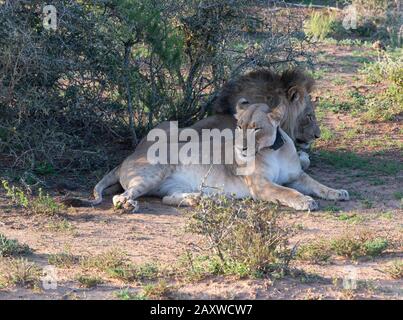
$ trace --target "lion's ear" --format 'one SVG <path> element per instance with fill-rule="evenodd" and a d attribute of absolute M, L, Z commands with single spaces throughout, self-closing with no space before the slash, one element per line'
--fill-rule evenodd
<path fill-rule="evenodd" d="M 294 103 L 295 102 L 300 100 L 303 96 L 302 90 L 298 86 L 294 86 L 290 88 L 289 87 L 287 94 L 287 98 L 289 101 Z"/>

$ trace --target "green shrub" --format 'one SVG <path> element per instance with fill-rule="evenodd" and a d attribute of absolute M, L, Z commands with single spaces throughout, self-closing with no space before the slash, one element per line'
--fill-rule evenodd
<path fill-rule="evenodd" d="M 258 1 L 235 0 L 211 1 L 134 0 L 52 1 L 58 12 L 56 30 L 44 29 L 41 13 L 45 2 L 38 0 L 26 1 L 10 1 L 0 6 L 0 153 L 8 156 L 17 168 L 29 169 L 43 176 L 63 171 L 93 171 L 94 165 L 106 171 L 122 158 L 106 147 L 104 142 L 124 142 L 130 148 L 153 127 L 163 120 L 178 120 L 181 125 L 187 125 L 204 116 L 224 81 L 256 65 L 278 68 L 285 54 L 288 60 L 283 65 L 311 62 L 311 52 L 300 48 L 308 48 L 309 44 L 300 34 L 303 19 L 286 10 L 272 13 L 270 21 L 254 9 Z M 252 20 L 256 22 L 257 37 L 250 37 L 244 27 Z M 245 55 L 245 50 L 232 50 L 239 45 L 255 49 Z M 286 29 L 274 27 L 285 19 L 290 22 Z"/>
<path fill-rule="evenodd" d="M 240 201 L 222 196 L 215 197 L 203 197 L 199 205 L 190 213 L 189 230 L 205 237 L 210 246 L 209 257 L 206 261 L 217 273 L 230 273 L 246 275 L 254 275 L 280 269 L 285 271 L 291 258 L 290 254 L 286 247 L 292 229 L 281 227 L 279 221 L 281 215 L 276 207 L 261 201 L 253 201 L 249 199 Z"/>
<path fill-rule="evenodd" d="M 305 33 L 309 36 L 319 40 L 322 40 L 332 35 L 336 31 L 338 24 L 337 20 L 335 15 L 331 13 L 326 13 L 322 11 L 316 11 L 311 14 L 309 19 L 305 22 L 304 27 Z"/>
<path fill-rule="evenodd" d="M 378 238 L 374 238 L 376 239 L 366 241 L 364 244 L 364 251 L 365 255 L 372 256 L 379 256 L 383 251 L 387 249 L 389 245 L 387 240 L 386 239 Z"/>
<path fill-rule="evenodd" d="M 302 245 L 299 247 L 296 255 L 297 259 L 308 261 L 314 263 L 319 263 L 328 261 L 331 256 L 331 249 L 328 241 L 322 240 L 320 241 L 316 241 L 312 243 Z"/>
<path fill-rule="evenodd" d="M 0 234 L 0 257 L 12 256 L 17 255 L 24 254 L 28 254 L 32 252 L 28 245 L 24 244 L 20 244 L 17 240 L 11 239 L 9 239 L 2 234 Z"/>
<path fill-rule="evenodd" d="M 103 281 L 101 278 L 97 277 L 84 275 L 81 275 L 77 277 L 77 281 L 79 282 L 82 287 L 88 288 L 92 288 L 98 286 L 98 285 L 103 283 Z"/>

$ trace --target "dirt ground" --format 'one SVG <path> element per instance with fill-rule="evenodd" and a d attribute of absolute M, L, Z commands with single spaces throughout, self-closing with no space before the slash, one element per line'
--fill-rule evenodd
<path fill-rule="evenodd" d="M 385 270 L 392 261 L 403 260 L 403 235 L 402 184 L 403 174 L 401 170 L 403 133 L 400 121 L 365 123 L 346 113 L 334 113 L 324 110 L 320 120 L 321 124 L 332 132 L 332 137 L 316 142 L 311 154 L 312 164 L 308 171 L 316 179 L 332 187 L 346 189 L 350 192 L 351 200 L 347 202 L 320 201 L 320 211 L 305 213 L 284 209 L 285 220 L 300 226 L 299 231 L 291 240 L 291 244 L 305 243 L 322 238 L 329 239 L 357 230 L 365 230 L 387 239 L 391 244 L 383 254 L 377 257 L 353 260 L 337 256 L 322 264 L 309 263 L 297 260 L 291 262 L 292 266 L 304 271 L 313 277 L 286 276 L 282 278 L 246 279 L 224 276 L 213 276 L 197 281 L 192 281 L 176 276 L 168 277 L 171 299 L 215 299 L 219 298 L 264 299 L 403 299 L 403 280 L 393 279 Z M 183 210 L 162 205 L 159 199 L 145 198 L 140 200 L 140 214 L 120 214 L 113 210 L 110 197 L 98 208 L 69 208 L 65 216 L 68 224 L 63 230 L 54 230 L 46 217 L 26 214 L 23 209 L 12 206 L 2 190 L 0 194 L 0 233 L 11 239 L 27 244 L 34 252 L 26 257 L 42 267 L 47 267 L 49 255 L 67 250 L 74 256 L 93 255 L 113 249 L 119 249 L 125 252 L 132 263 L 137 264 L 152 262 L 167 268 L 174 266 L 185 252 L 196 248 L 201 239 L 185 230 L 186 218 Z M 324 44 L 318 47 L 321 53 L 318 69 L 322 71 L 314 95 L 343 97 L 352 87 L 363 93 L 379 90 L 379 85 L 365 85 L 357 75 L 357 71 L 365 61 L 373 61 L 377 57 L 370 48 Z M 82 288 L 76 278 L 81 271 L 75 266 L 67 268 L 57 267 L 57 290 L 47 290 L 43 288 L 30 289 L 14 286 L 0 289 L 0 299 L 118 299 L 117 292 L 125 289 L 131 293 L 141 292 L 144 283 L 127 283 L 109 278 L 94 288 Z M 398 171 L 377 173 L 375 166 L 361 170 L 356 166 L 342 165 L 323 157 L 323 150 L 331 155 L 340 150 L 352 152 L 363 159 L 377 163 L 381 166 L 398 163 Z M 89 194 L 92 186 L 86 185 L 74 191 L 65 190 L 62 186 L 54 198 L 60 199 L 68 192 L 86 198 Z M 358 285 L 354 290 L 347 288 L 343 281 L 352 277 L 357 281 Z M 348 137 L 344 134 L 351 128 L 361 128 L 357 134 Z M 368 145 L 367 141 L 379 142 Z"/>

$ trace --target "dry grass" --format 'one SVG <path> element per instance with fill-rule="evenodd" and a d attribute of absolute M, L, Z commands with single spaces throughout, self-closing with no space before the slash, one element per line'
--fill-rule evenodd
<path fill-rule="evenodd" d="M 42 272 L 40 268 L 34 263 L 22 258 L 11 258 L 0 260 L 0 283 L 4 286 L 18 286 L 30 288 L 34 288 L 39 287 L 40 279 Z"/>
<path fill-rule="evenodd" d="M 403 278 L 403 260 L 396 260 L 391 263 L 385 268 L 385 272 L 389 274 L 391 277 L 392 278 L 398 280 Z"/>

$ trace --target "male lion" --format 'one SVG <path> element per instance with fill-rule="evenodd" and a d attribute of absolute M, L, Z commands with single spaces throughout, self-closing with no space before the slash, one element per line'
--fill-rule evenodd
<path fill-rule="evenodd" d="M 250 104 L 246 99 L 242 99 L 237 103 L 234 116 L 237 126 L 235 130 L 243 133 L 244 140 L 235 139 L 235 145 L 231 142 L 230 147 L 234 154 L 236 162 L 229 164 L 183 164 L 179 158 L 179 164 L 151 164 L 147 158 L 150 142 L 143 138 L 133 154 L 124 160 L 122 164 L 104 177 L 96 186 L 94 190 L 95 200 L 88 202 L 93 205 L 98 204 L 102 201 L 102 193 L 105 188 L 119 181 L 125 192 L 112 198 L 115 207 L 122 207 L 135 211 L 138 207 L 136 200 L 139 196 L 147 195 L 160 196 L 164 204 L 175 205 L 193 205 L 200 195 L 201 185 L 205 186 L 203 192 L 206 194 L 221 193 L 239 198 L 251 197 L 257 199 L 280 203 L 298 210 L 314 210 L 318 208 L 318 204 L 309 195 L 331 200 L 348 200 L 349 196 L 347 191 L 331 189 L 319 183 L 302 171 L 298 155 L 292 140 L 279 126 L 286 112 L 285 100 L 280 96 L 277 108 L 271 110 L 267 104 L 259 103 Z M 248 128 L 252 132 L 255 142 L 251 154 L 245 133 Z M 238 169 L 250 169 L 246 175 L 238 175 Z M 229 145 L 225 145 L 215 152 L 227 152 Z M 254 166 L 250 168 L 244 166 L 254 160 Z M 166 122 L 158 126 L 166 129 Z M 172 140 L 168 143 L 178 143 Z"/>
<path fill-rule="evenodd" d="M 314 86 L 314 79 L 297 69 L 287 70 L 280 74 L 277 74 L 265 69 L 262 69 L 250 72 L 234 80 L 228 82 L 223 88 L 213 106 L 213 111 L 218 114 L 234 114 L 236 104 L 240 98 L 245 98 L 251 103 L 265 103 L 271 108 L 275 108 L 278 104 L 281 95 L 286 94 L 286 107 L 285 114 L 281 122 L 281 127 L 292 139 L 297 145 L 308 146 L 315 139 L 320 137 L 320 129 L 317 123 L 315 114 L 310 94 Z"/>

